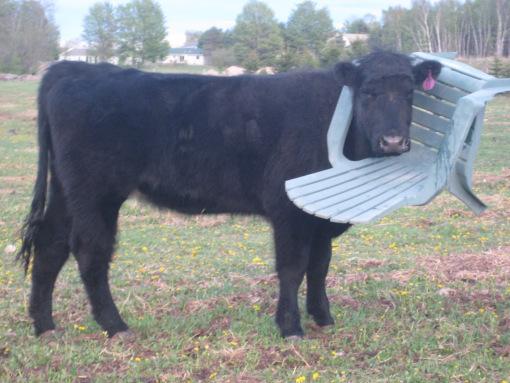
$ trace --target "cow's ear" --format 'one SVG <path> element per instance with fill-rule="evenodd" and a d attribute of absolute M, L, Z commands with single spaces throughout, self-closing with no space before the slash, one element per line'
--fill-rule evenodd
<path fill-rule="evenodd" d="M 334 70 L 335 75 L 339 82 L 343 83 L 344 85 L 351 86 L 355 85 L 356 77 L 357 67 L 350 62 L 341 62 L 335 65 Z"/>
<path fill-rule="evenodd" d="M 432 60 L 429 60 L 421 62 L 413 67 L 413 73 L 416 85 L 424 84 L 427 81 L 431 82 L 437 80 L 438 77 L 441 71 L 442 65 L 438 61 Z"/>

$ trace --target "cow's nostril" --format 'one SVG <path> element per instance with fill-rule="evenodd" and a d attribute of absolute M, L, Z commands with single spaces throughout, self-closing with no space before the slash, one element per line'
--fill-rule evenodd
<path fill-rule="evenodd" d="M 381 139 L 381 144 L 385 146 L 397 146 L 402 145 L 405 139 L 403 136 L 383 136 Z"/>
<path fill-rule="evenodd" d="M 409 145 L 409 138 L 402 136 L 382 136 L 379 141 L 380 148 L 386 153 L 401 153 L 407 149 Z"/>

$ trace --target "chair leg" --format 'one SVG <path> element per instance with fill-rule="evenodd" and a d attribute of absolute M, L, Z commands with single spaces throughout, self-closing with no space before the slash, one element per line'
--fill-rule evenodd
<path fill-rule="evenodd" d="M 453 176 L 450 181 L 448 189 L 453 194 L 468 206 L 476 215 L 480 215 L 487 207 L 472 191 L 468 186 L 461 183 L 457 176 Z"/>

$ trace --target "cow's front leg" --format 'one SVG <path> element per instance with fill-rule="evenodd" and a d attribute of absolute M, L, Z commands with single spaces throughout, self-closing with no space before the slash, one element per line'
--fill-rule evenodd
<path fill-rule="evenodd" d="M 307 270 L 307 295 L 306 300 L 308 313 L 313 317 L 317 325 L 321 326 L 332 325 L 334 321 L 330 313 L 329 301 L 326 292 L 326 278 L 331 258 L 331 238 L 324 235 L 319 231 L 315 236 L 312 245 L 309 262 Z"/>
<path fill-rule="evenodd" d="M 304 333 L 300 323 L 300 317 L 298 303 L 298 290 L 307 269 L 311 244 L 311 239 L 312 235 L 308 232 L 301 230 L 297 230 L 291 226 L 276 226 L 274 229 L 274 235 L 276 258 L 276 268 L 279 280 L 280 289 L 276 317 L 276 322 L 283 337 L 296 336 L 303 336 Z"/>

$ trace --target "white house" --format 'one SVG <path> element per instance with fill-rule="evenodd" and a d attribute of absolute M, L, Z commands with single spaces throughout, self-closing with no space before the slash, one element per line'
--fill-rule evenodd
<path fill-rule="evenodd" d="M 85 46 L 81 46 L 68 49 L 59 55 L 59 60 L 78 61 L 90 63 L 99 63 L 100 61 L 98 57 L 94 56 L 89 53 L 89 49 Z M 112 57 L 106 61 L 116 65 L 120 62 L 119 61 L 118 57 Z"/>
<path fill-rule="evenodd" d="M 194 46 L 189 47 L 171 48 L 169 51 L 169 55 L 164 59 L 163 63 L 168 64 L 174 64 L 197 65 L 205 65 L 203 50 Z"/>
<path fill-rule="evenodd" d="M 86 62 L 91 63 L 96 63 L 96 57 L 92 56 L 88 54 L 88 49 L 86 48 L 79 47 L 75 48 L 71 48 L 65 51 L 59 55 L 59 60 L 78 61 Z"/>

